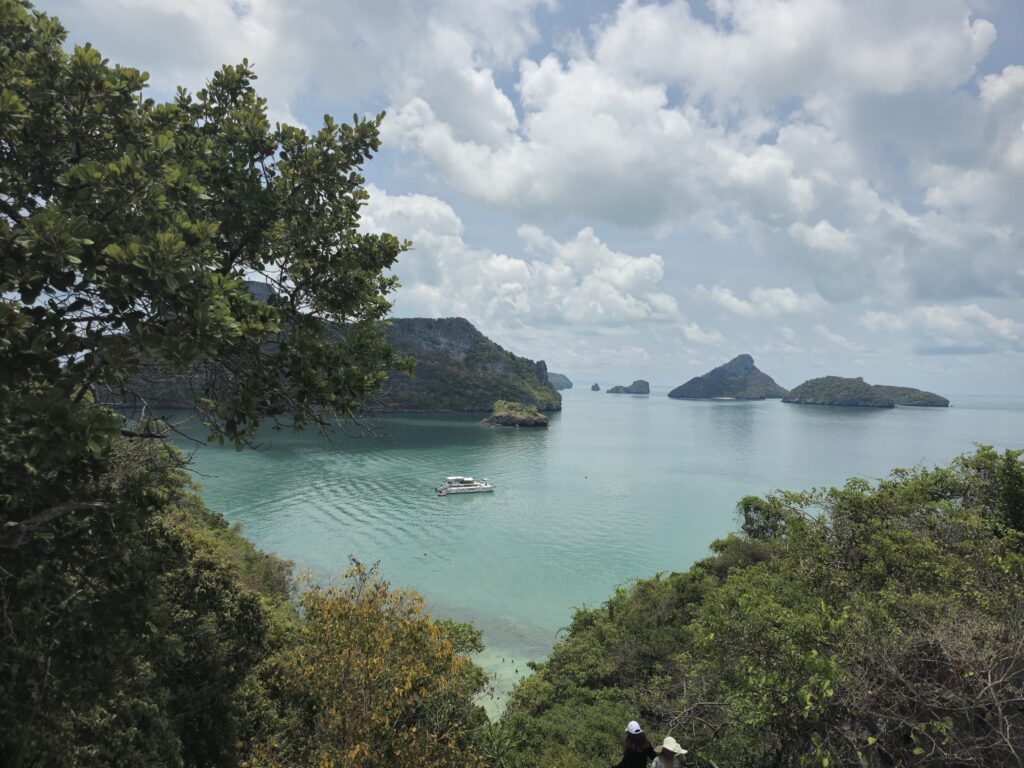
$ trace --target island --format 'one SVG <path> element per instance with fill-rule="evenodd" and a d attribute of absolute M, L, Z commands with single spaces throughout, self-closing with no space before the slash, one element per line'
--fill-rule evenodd
<path fill-rule="evenodd" d="M 549 423 L 548 417 L 541 413 L 535 408 L 522 403 L 500 400 L 495 403 L 491 416 L 484 419 L 481 423 L 492 426 L 511 427 L 547 427 Z"/>
<path fill-rule="evenodd" d="M 382 330 L 397 355 L 415 360 L 415 368 L 411 375 L 401 371 L 390 371 L 384 384 L 360 409 L 365 413 L 416 412 L 489 412 L 496 401 L 503 400 L 526 403 L 542 411 L 561 410 L 561 396 L 551 383 L 545 363 L 518 356 L 504 349 L 483 334 L 464 318 L 395 318 L 382 325 Z M 210 386 L 219 379 L 208 375 L 205 367 L 188 374 L 171 374 L 158 363 L 144 363 L 137 374 L 124 388 L 131 395 L 109 389 L 100 392 L 104 404 L 132 407 L 143 401 L 151 407 L 197 409 Z M 342 326 L 333 326 L 327 331 L 339 339 L 346 332 Z"/>
<path fill-rule="evenodd" d="M 595 382 L 591 387 L 591 391 L 600 391 L 600 387 L 598 383 Z"/>
<path fill-rule="evenodd" d="M 398 355 L 415 358 L 415 370 L 412 376 L 399 372 L 391 372 L 382 390 L 366 405 L 369 412 L 457 412 L 490 411 L 494 403 L 500 400 L 523 403 L 544 411 L 561 410 L 561 396 L 550 382 L 546 364 L 515 355 L 488 338 L 464 318 L 399 318 L 390 320 L 385 329 L 387 339 Z"/>
<path fill-rule="evenodd" d="M 625 386 L 615 386 L 608 389 L 606 393 L 615 394 L 624 394 L 647 395 L 650 393 L 650 387 L 648 381 L 642 380 L 635 380 L 631 385 Z"/>
<path fill-rule="evenodd" d="M 884 396 L 892 399 L 897 406 L 930 407 L 949 407 L 950 400 L 935 393 L 914 388 L 886 385 L 873 385 L 873 389 Z"/>
<path fill-rule="evenodd" d="M 894 408 L 895 400 L 891 397 L 883 394 L 859 377 L 849 378 L 834 376 L 826 376 L 809 380 L 795 388 L 783 399 L 783 403 L 799 404 L 885 408 Z"/>
<path fill-rule="evenodd" d="M 573 383 L 568 377 L 563 374 L 548 371 L 548 382 L 552 384 L 556 390 L 572 389 Z"/>
<path fill-rule="evenodd" d="M 750 354 L 740 354 L 728 362 L 701 376 L 693 378 L 669 392 L 668 397 L 679 399 L 718 399 L 761 400 L 771 398 L 782 398 L 789 394 L 787 390 L 779 385 L 768 375 L 759 370 Z"/>

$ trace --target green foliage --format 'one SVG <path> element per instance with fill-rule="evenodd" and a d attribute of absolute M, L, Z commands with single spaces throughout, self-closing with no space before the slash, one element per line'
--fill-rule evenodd
<path fill-rule="evenodd" d="M 873 385 L 873 389 L 882 396 L 892 399 L 896 405 L 907 406 L 942 407 L 948 407 L 950 400 L 931 392 L 920 390 L 915 388 L 885 385 Z"/>
<path fill-rule="evenodd" d="M 163 424 L 144 419 L 130 431 L 120 416 L 98 405 L 99 395 L 127 388 L 141 369 L 152 365 L 192 379 L 200 389 L 202 416 L 215 437 L 242 446 L 268 417 L 301 427 L 349 416 L 400 362 L 380 330 L 396 280 L 384 274 L 408 245 L 387 234 L 367 235 L 358 230 L 359 212 L 367 197 L 360 168 L 378 148 L 381 116 L 344 125 L 328 117 L 314 134 L 286 125 L 270 125 L 247 63 L 220 69 L 203 90 L 161 105 L 143 97 L 146 74 L 107 62 L 89 45 L 65 49 L 66 30 L 23 0 L 0 0 L 0 642 L 0 763 L 6 766 L 219 765 L 237 763 L 262 714 L 273 708 L 251 671 L 295 634 L 287 565 L 257 552 L 220 518 L 201 507 L 180 471 L 183 458 L 161 440 Z M 258 277 L 274 290 L 268 302 L 256 301 L 246 281 Z"/>
<path fill-rule="evenodd" d="M 1024 734 L 1018 703 L 1024 693 L 1024 594 L 1019 587 L 1024 576 L 1024 453 L 982 447 L 945 468 L 898 470 L 876 485 L 853 479 L 844 487 L 743 499 L 738 506 L 744 532 L 714 543 L 714 554 L 686 571 L 645 581 L 618 592 L 600 609 L 577 612 L 566 638 L 532 677 L 519 684 L 504 719 L 514 738 L 526 744 L 531 766 L 555 766 L 567 761 L 562 745 L 576 733 L 606 729 L 606 702 L 622 704 L 621 718 L 640 716 L 658 736 L 670 732 L 688 748 L 723 765 L 775 766 L 978 765 L 1013 764 Z M 594 762 L 615 760 L 616 744 L 595 744 L 583 750 Z"/>
<path fill-rule="evenodd" d="M 841 406 L 855 406 L 892 408 L 895 404 L 894 398 L 881 388 L 873 387 L 861 378 L 848 378 L 833 376 L 828 376 L 808 380 L 795 388 L 783 398 L 783 402 L 801 404 L 817 404 Z"/>
<path fill-rule="evenodd" d="M 489 411 L 496 400 L 516 401 L 532 405 L 543 411 L 561 409 L 561 396 L 549 382 L 545 365 L 512 354 L 483 335 L 466 320 L 459 318 L 433 319 L 394 319 L 385 331 L 396 352 L 416 358 L 416 371 L 413 379 L 401 374 L 391 376 L 385 389 L 376 401 L 377 408 L 387 411 Z"/>
<path fill-rule="evenodd" d="M 278 643 L 290 618 L 287 583 L 288 564 L 257 551 L 221 518 L 203 507 L 179 469 L 181 456 L 160 443 L 120 440 L 114 446 L 109 470 L 91 491 L 109 503 L 104 508 L 68 518 L 50 535 L 34 537 L 17 550 L 15 562 L 35 562 L 31 569 L 5 574 L 6 633 L 0 667 L 0 750 L 4 765 L 128 766 L 230 764 L 238 757 L 236 742 L 248 730 L 240 693 L 249 671 Z"/>
<path fill-rule="evenodd" d="M 547 426 L 549 421 L 548 417 L 542 414 L 534 407 L 518 402 L 500 400 L 495 402 L 491 416 L 483 421 L 488 424 L 500 426 Z"/>
<path fill-rule="evenodd" d="M 368 765 L 414 765 L 433 768 L 479 765 L 474 749 L 475 730 L 486 721 L 482 709 L 473 702 L 483 683 L 482 675 L 460 651 L 458 642 L 477 648 L 480 637 L 465 626 L 432 622 L 423 612 L 423 599 L 414 594 L 390 589 L 374 572 L 356 564 L 338 587 L 308 589 L 301 597 L 303 621 L 296 641 L 267 661 L 260 674 L 277 709 L 259 732 L 249 766 L 319 765 L 358 768 Z"/>

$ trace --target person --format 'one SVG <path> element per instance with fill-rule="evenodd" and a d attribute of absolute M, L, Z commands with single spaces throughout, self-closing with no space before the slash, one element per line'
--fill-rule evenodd
<path fill-rule="evenodd" d="M 687 750 L 683 749 L 673 737 L 667 736 L 659 746 L 653 749 L 657 756 L 651 764 L 651 768 L 682 768 L 680 758 L 687 753 Z"/>
<path fill-rule="evenodd" d="M 637 721 L 633 720 L 627 723 L 623 757 L 614 768 L 647 768 L 649 761 L 655 759 L 656 755 L 654 748 Z"/>

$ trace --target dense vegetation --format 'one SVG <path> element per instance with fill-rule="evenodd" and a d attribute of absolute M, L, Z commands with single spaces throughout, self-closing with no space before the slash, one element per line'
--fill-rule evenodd
<path fill-rule="evenodd" d="M 907 406 L 932 407 L 949 407 L 948 399 L 932 392 L 922 390 L 914 388 L 885 385 L 873 385 L 873 389 L 880 394 L 893 400 L 896 405 Z"/>
<path fill-rule="evenodd" d="M 382 411 L 490 411 L 496 399 L 526 403 L 544 411 L 561 409 L 561 396 L 549 381 L 545 364 L 514 355 L 490 340 L 463 318 L 428 319 L 422 318 L 393 319 L 386 330 L 388 340 L 398 354 L 416 359 L 416 374 L 411 378 L 403 372 L 390 375 L 382 393 L 373 400 L 375 409 Z"/>
<path fill-rule="evenodd" d="M 669 394 L 670 398 L 689 399 L 726 398 L 759 400 L 769 398 L 781 398 L 788 394 L 787 390 L 780 386 L 769 376 L 758 369 L 750 355 L 741 354 L 724 364 L 673 389 Z"/>
<path fill-rule="evenodd" d="M 503 719 L 520 749 L 518 765 L 540 767 L 615 761 L 622 721 L 639 715 L 658 736 L 670 732 L 686 746 L 724 766 L 972 766 L 1021 765 L 1024 738 L 1024 463 L 1019 452 L 999 453 L 984 447 L 942 469 L 897 470 L 876 485 L 855 478 L 842 487 L 745 499 L 739 505 L 743 531 L 713 544 L 713 555 L 683 572 L 644 581 L 619 591 L 601 608 L 577 611 L 564 640 L 534 674 L 519 685 Z"/>
<path fill-rule="evenodd" d="M 429 621 L 415 597 L 393 593 L 373 575 L 357 570 L 337 589 L 311 589 L 293 606 L 287 565 L 257 552 L 200 503 L 188 486 L 181 455 L 164 443 L 171 425 L 146 413 L 132 424 L 97 403 L 97 391 L 124 388 L 142 365 L 156 364 L 200 381 L 202 417 L 215 438 L 244 446 L 268 418 L 301 427 L 349 416 L 399 362 L 379 330 L 395 280 L 384 273 L 406 246 L 390 235 L 365 235 L 358 230 L 359 209 L 367 199 L 359 169 L 379 146 L 379 118 L 342 126 L 329 118 L 315 135 L 287 125 L 270 126 L 247 64 L 223 68 L 198 94 L 181 93 L 168 105 L 141 98 L 145 74 L 108 63 L 89 45 L 65 52 L 63 27 L 21 0 L 0 0 L 0 764 L 6 766 L 367 765 L 366 754 L 395 765 L 414 751 L 421 766 L 465 765 L 475 760 L 469 734 L 482 715 L 471 700 L 482 680 L 462 654 L 480 645 L 472 628 Z M 244 280 L 255 273 L 274 287 L 275 299 L 255 301 Z"/>
<path fill-rule="evenodd" d="M 516 402 L 500 400 L 495 403 L 491 416 L 484 419 L 485 423 L 495 426 L 526 427 L 546 427 L 549 423 L 548 417 L 538 411 L 535 407 Z"/>
<path fill-rule="evenodd" d="M 893 398 L 867 383 L 861 377 L 849 378 L 833 376 L 827 376 L 809 380 L 796 387 L 782 401 L 786 403 L 893 408 L 896 403 Z"/>

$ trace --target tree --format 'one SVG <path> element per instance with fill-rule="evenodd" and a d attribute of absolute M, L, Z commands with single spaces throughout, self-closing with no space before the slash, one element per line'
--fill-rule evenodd
<path fill-rule="evenodd" d="M 1021 765 L 1024 758 L 1024 540 L 1024 451 L 999 452 L 983 446 L 942 468 L 899 470 L 877 483 L 853 478 L 842 487 L 744 498 L 737 507 L 743 530 L 712 545 L 713 555 L 682 572 L 640 582 L 618 592 L 601 608 L 580 611 L 546 663 L 518 685 L 503 719 L 534 767 L 564 764 L 564 746 L 577 735 L 606 729 L 612 702 L 643 721 L 653 734 L 674 734 L 695 756 L 715 759 L 720 765 L 852 767 Z M 613 758 L 613 749 L 593 738 L 582 747 L 594 762 Z"/>
<path fill-rule="evenodd" d="M 247 62 L 219 70 L 204 89 L 161 105 L 143 96 L 146 73 L 109 63 L 89 44 L 65 51 L 65 28 L 23 0 L 0 0 L 0 763 L 7 765 L 168 765 L 221 763 L 241 725 L 231 695 L 267 651 L 265 599 L 251 594 L 203 549 L 162 526 L 183 492 L 180 456 L 160 439 L 167 431 L 153 419 L 131 425 L 100 401 L 131 386 L 138 372 L 155 367 L 193 382 L 202 417 L 215 437 L 243 446 L 266 418 L 302 427 L 351 416 L 398 362 L 379 331 L 397 281 L 387 272 L 407 245 L 392 236 L 360 233 L 359 213 L 367 198 L 360 169 L 379 147 L 380 116 L 343 125 L 328 117 L 316 133 L 270 123 Z M 249 289 L 253 279 L 272 289 L 261 301 Z"/>
<path fill-rule="evenodd" d="M 424 768 L 450 768 L 483 764 L 474 747 L 476 732 L 487 720 L 474 699 L 485 683 L 481 672 L 460 651 L 460 647 L 480 648 L 478 633 L 465 625 L 432 621 L 423 612 L 423 600 L 418 595 L 392 589 L 372 570 L 355 563 L 339 586 L 309 589 L 300 599 L 304 619 L 298 641 L 267 662 L 262 672 L 270 697 L 280 709 L 266 722 L 250 763 L 253 768 L 267 766 L 318 765 L 328 768 L 368 768 L 381 765 L 415 765 Z"/>
<path fill-rule="evenodd" d="M 106 62 L 89 44 L 64 52 L 65 29 L 21 0 L 0 0 L 0 339 L 0 429 L 0 494 L 8 519 L 29 530 L 90 501 L 69 493 L 76 477 L 93 472 L 122 426 L 111 413 L 92 404 L 94 393 L 130 387 L 133 375 L 150 362 L 194 378 L 205 421 L 218 437 L 240 442 L 254 435 L 262 419 L 281 417 L 299 426 L 352 415 L 396 361 L 378 329 L 396 280 L 385 272 L 407 246 L 390 235 L 359 232 L 359 212 L 367 197 L 359 169 L 378 147 L 381 116 L 343 126 L 328 116 L 315 135 L 288 125 L 271 126 L 248 63 L 222 69 L 194 96 L 180 90 L 172 104 L 142 98 L 146 74 Z M 267 302 L 256 300 L 245 280 L 263 280 L 274 292 Z"/>

